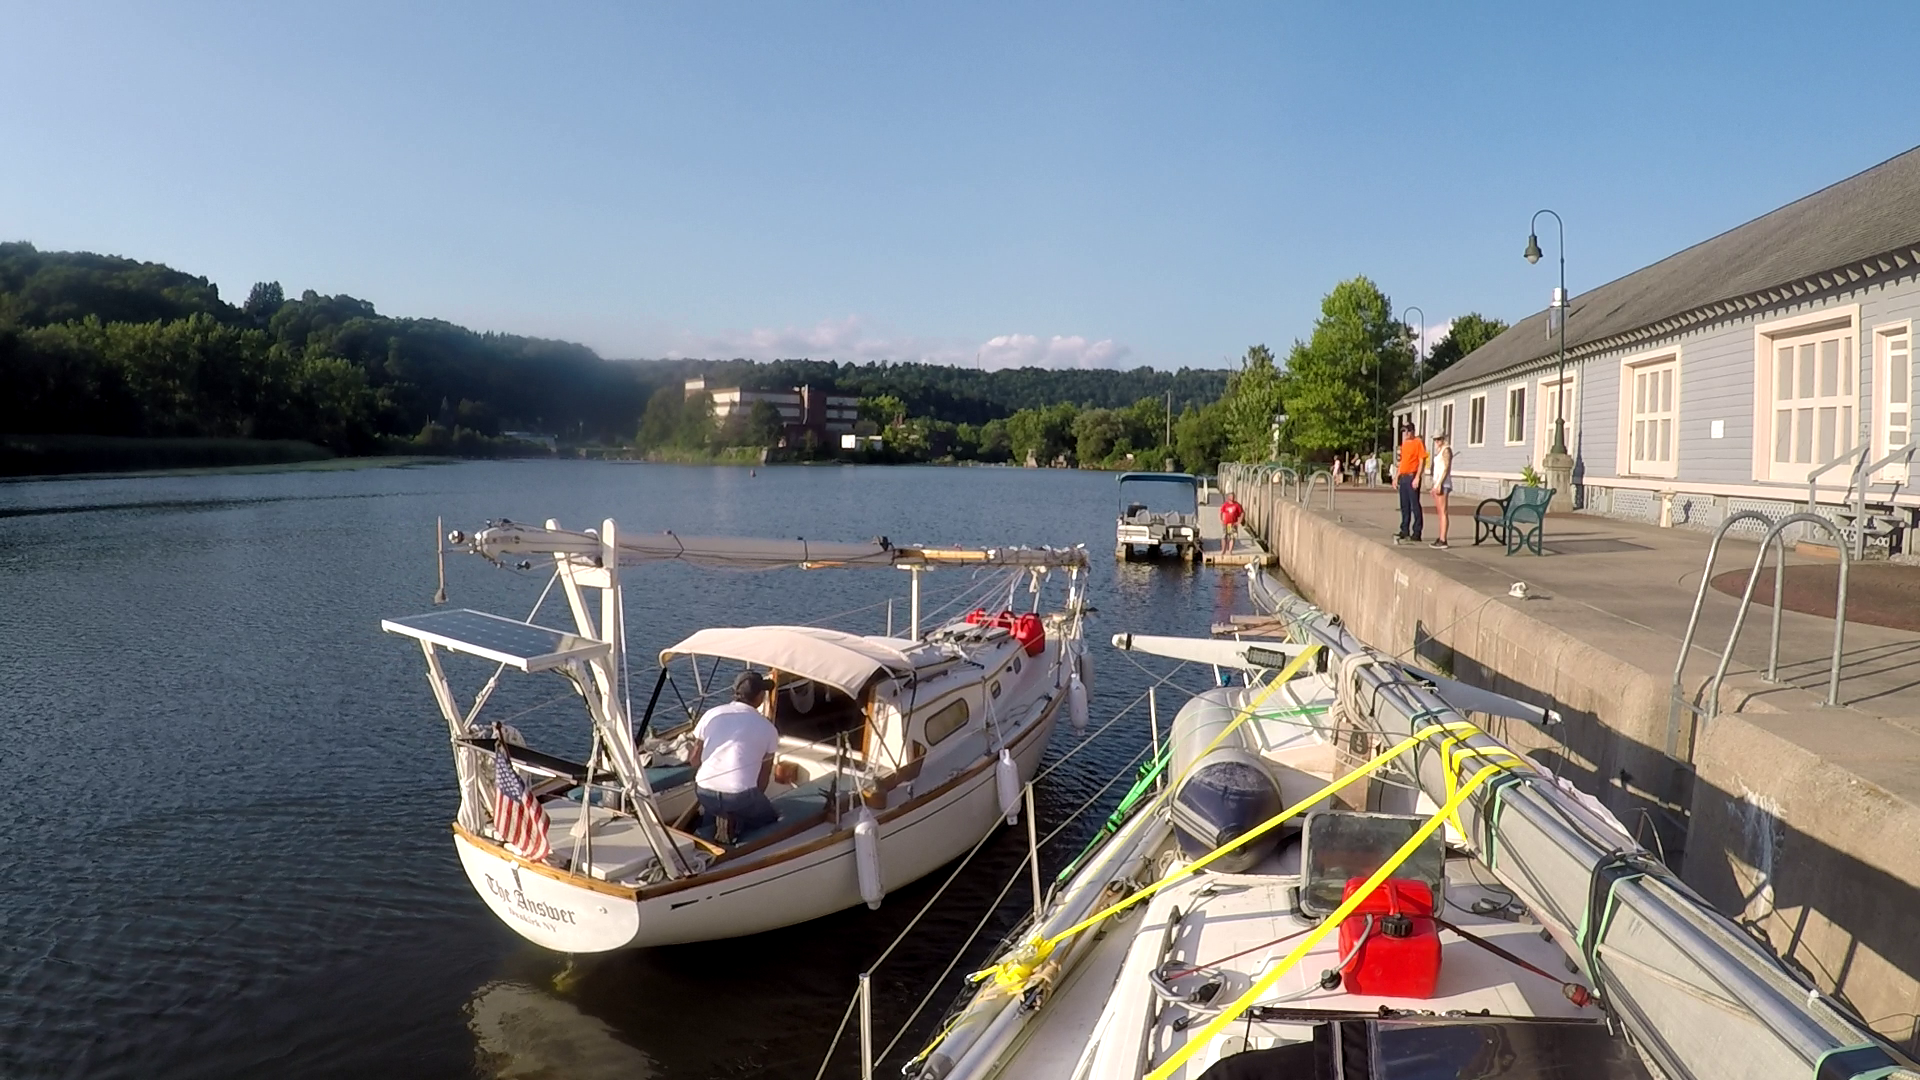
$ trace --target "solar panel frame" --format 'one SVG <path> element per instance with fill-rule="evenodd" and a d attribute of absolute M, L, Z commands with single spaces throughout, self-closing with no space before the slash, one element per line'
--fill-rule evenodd
<path fill-rule="evenodd" d="M 604 657 L 612 651 L 609 643 L 471 609 L 454 609 L 381 621 L 383 630 L 497 662 L 527 673 L 549 671 L 575 661 Z"/>

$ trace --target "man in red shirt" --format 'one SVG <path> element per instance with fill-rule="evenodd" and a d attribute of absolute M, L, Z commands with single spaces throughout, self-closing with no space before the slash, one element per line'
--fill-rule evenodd
<path fill-rule="evenodd" d="M 1223 527 L 1223 554 L 1231 554 L 1233 545 L 1233 532 L 1243 516 L 1243 507 L 1230 494 L 1220 506 L 1220 516 Z"/>
<path fill-rule="evenodd" d="M 1419 438 L 1411 424 L 1402 425 L 1396 474 L 1401 516 L 1399 531 L 1395 538 L 1395 542 L 1420 541 L 1423 528 L 1423 511 L 1420 499 L 1420 479 L 1428 457 L 1424 442 Z"/>

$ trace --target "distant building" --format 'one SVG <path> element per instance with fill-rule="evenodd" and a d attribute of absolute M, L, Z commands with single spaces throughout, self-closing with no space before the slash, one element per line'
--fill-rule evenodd
<path fill-rule="evenodd" d="M 722 425 L 735 418 L 747 418 L 756 403 L 767 402 L 779 412 L 787 445 L 797 445 L 807 432 L 812 432 L 821 445 L 831 445 L 842 436 L 852 433 L 858 420 L 858 397 L 835 394 L 808 386 L 779 390 L 755 390 L 736 387 L 720 388 L 709 386 L 704 376 L 685 380 L 684 391 L 688 398 L 704 393 L 712 400 L 714 421 Z"/>
<path fill-rule="evenodd" d="M 504 437 L 542 446 L 550 450 L 557 449 L 558 440 L 556 435 L 521 431 L 502 431 L 500 435 Z"/>

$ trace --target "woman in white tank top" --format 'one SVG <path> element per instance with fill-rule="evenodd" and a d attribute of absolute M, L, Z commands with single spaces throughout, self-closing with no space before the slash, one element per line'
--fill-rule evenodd
<path fill-rule="evenodd" d="M 1437 436 L 1434 441 L 1432 488 L 1439 535 L 1430 543 L 1433 548 L 1444 549 L 1448 547 L 1448 497 L 1453 487 L 1451 475 L 1454 451 L 1447 436 Z"/>

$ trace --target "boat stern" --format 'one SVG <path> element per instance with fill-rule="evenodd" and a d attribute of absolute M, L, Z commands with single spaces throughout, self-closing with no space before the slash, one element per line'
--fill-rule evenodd
<path fill-rule="evenodd" d="M 456 828 L 455 845 L 460 861 L 475 889 L 500 920 L 533 943 L 563 953 L 589 953 L 616 950 L 631 944 L 639 933 L 639 905 L 629 892 L 613 886 L 567 880 L 533 869 L 488 842 L 478 841 Z"/>

